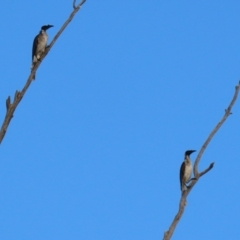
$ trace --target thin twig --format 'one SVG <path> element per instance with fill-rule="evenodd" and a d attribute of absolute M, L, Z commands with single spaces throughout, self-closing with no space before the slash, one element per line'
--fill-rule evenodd
<path fill-rule="evenodd" d="M 198 170 L 198 164 L 202 156 L 204 151 L 207 147 L 213 137 L 223 124 L 231 113 L 231 110 L 237 99 L 239 91 L 240 91 L 240 81 L 237 86 L 235 88 L 235 92 L 233 98 L 228 107 L 225 111 L 225 113 L 223 117 L 210 134 L 204 144 L 203 144 L 194 164 L 194 175 L 195 179 L 190 182 L 189 188 L 185 191 L 183 193 L 180 200 L 179 208 L 178 212 L 175 217 L 168 230 L 164 234 L 163 240 L 169 240 L 171 237 L 177 225 L 183 214 L 186 204 L 186 199 L 188 195 L 192 189 L 199 179 L 201 177 L 213 168 L 214 164 L 215 163 L 211 163 L 209 167 L 203 171 L 199 173 Z"/>
<path fill-rule="evenodd" d="M 74 0 L 73 3 L 73 8 L 76 9 L 74 8 L 80 7 L 84 4 L 86 0 L 82 0 L 78 6 L 76 7 L 76 0 Z"/>
<path fill-rule="evenodd" d="M 76 0 L 74 0 L 73 2 L 73 6 L 74 10 L 76 7 L 75 3 L 76 5 Z"/>
<path fill-rule="evenodd" d="M 0 132 L 0 143 L 2 143 L 2 141 L 6 133 L 8 127 L 15 111 L 18 105 L 31 84 L 36 72 L 42 61 L 48 53 L 58 38 L 62 33 L 67 26 L 71 21 L 75 15 L 79 10 L 86 0 L 82 0 L 74 9 L 67 20 L 55 36 L 50 44 L 46 49 L 41 58 L 34 66 L 22 90 L 20 91 L 16 91 L 14 99 L 12 103 L 10 101 L 10 97 L 7 98 L 6 103 L 7 110 Z M 74 7 L 75 5 L 75 0 L 74 1 Z"/>
<path fill-rule="evenodd" d="M 201 177 L 209 171 L 214 167 L 214 162 L 212 162 L 209 166 L 208 168 L 203 171 L 199 173 L 199 177 Z"/>

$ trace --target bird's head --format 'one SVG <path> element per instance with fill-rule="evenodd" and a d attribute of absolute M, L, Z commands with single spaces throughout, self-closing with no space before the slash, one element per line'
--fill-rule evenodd
<path fill-rule="evenodd" d="M 45 31 L 50 28 L 54 26 L 52 25 L 45 25 L 41 27 L 42 28 L 40 29 Z"/>
<path fill-rule="evenodd" d="M 185 157 L 188 156 L 188 157 L 194 152 L 196 152 L 196 150 L 187 150 L 185 153 Z"/>

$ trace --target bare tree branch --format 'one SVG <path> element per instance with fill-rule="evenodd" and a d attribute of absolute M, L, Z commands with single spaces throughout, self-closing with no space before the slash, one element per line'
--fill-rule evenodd
<path fill-rule="evenodd" d="M 213 168 L 214 164 L 214 162 L 212 162 L 209 167 L 200 173 L 199 172 L 199 177 L 203 176 L 205 174 Z"/>
<path fill-rule="evenodd" d="M 45 51 L 41 57 L 40 61 L 37 62 L 32 69 L 30 74 L 22 90 L 20 91 L 16 91 L 13 102 L 11 104 L 10 96 L 8 97 L 6 101 L 6 106 L 7 110 L 0 132 L 0 143 L 2 143 L 2 141 L 6 133 L 8 127 L 15 111 L 18 105 L 26 92 L 35 76 L 35 74 L 42 61 L 46 56 L 56 41 L 71 21 L 75 15 L 86 1 L 87 0 L 82 0 L 76 7 L 75 4 L 76 0 L 74 0 L 73 3 L 74 9 L 67 20 L 55 36 L 52 41 L 48 47 L 46 47 Z"/>
<path fill-rule="evenodd" d="M 194 178 L 191 182 L 188 189 L 185 191 L 183 193 L 180 200 L 179 208 L 178 212 L 175 217 L 168 230 L 164 234 L 163 240 L 169 240 L 171 237 L 177 225 L 183 214 L 186 204 L 186 199 L 188 195 L 192 189 L 199 179 L 201 177 L 213 168 L 214 164 L 214 162 L 210 164 L 208 168 L 203 171 L 199 173 L 198 170 L 198 165 L 205 149 L 206 149 L 211 140 L 215 134 L 220 128 L 226 120 L 231 113 L 231 110 L 237 99 L 239 91 L 240 91 L 240 81 L 237 86 L 235 88 L 235 92 L 233 98 L 228 107 L 225 111 L 225 113 L 223 117 L 210 134 L 204 144 L 203 144 L 194 164 Z"/>
<path fill-rule="evenodd" d="M 86 0 L 82 0 L 78 6 L 76 7 L 76 0 L 74 0 L 73 3 L 73 8 L 76 9 L 74 8 L 80 7 L 84 4 Z"/>
<path fill-rule="evenodd" d="M 223 117 L 210 134 L 209 136 L 203 145 L 198 155 L 194 164 L 194 175 L 197 179 L 199 177 L 198 168 L 198 164 L 201 158 L 203 153 L 207 147 L 213 137 L 226 120 L 231 113 L 231 110 L 238 96 L 238 95 L 240 88 L 240 81 L 237 86 L 235 88 L 235 93 L 232 100 L 229 105 L 227 109 L 226 108 L 225 113 Z"/>
<path fill-rule="evenodd" d="M 76 0 L 74 0 L 73 2 L 73 6 L 74 10 L 76 7 L 75 3 L 76 5 Z"/>

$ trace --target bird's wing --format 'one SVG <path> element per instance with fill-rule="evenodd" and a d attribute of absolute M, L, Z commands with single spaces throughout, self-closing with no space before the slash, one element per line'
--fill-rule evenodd
<path fill-rule="evenodd" d="M 183 162 L 180 169 L 180 188 L 182 188 L 182 180 L 184 172 L 185 166 L 185 161 L 183 161 Z"/>
<path fill-rule="evenodd" d="M 38 43 L 38 34 L 34 39 L 32 49 L 32 59 L 33 61 L 34 54 L 35 54 Z"/>

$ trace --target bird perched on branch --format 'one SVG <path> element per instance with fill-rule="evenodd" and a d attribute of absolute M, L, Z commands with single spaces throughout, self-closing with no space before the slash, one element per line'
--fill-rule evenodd
<path fill-rule="evenodd" d="M 32 50 L 32 69 L 36 62 L 40 60 L 41 56 L 45 50 L 47 44 L 48 36 L 46 32 L 46 30 L 54 26 L 52 25 L 46 25 L 42 26 L 40 31 L 38 35 L 34 38 Z"/>
<path fill-rule="evenodd" d="M 181 190 L 182 192 L 186 190 L 187 186 L 186 184 L 188 183 L 191 177 L 192 173 L 192 164 L 190 159 L 190 155 L 197 150 L 189 150 L 185 152 L 184 162 L 182 164 L 180 170 L 180 182 Z"/>

